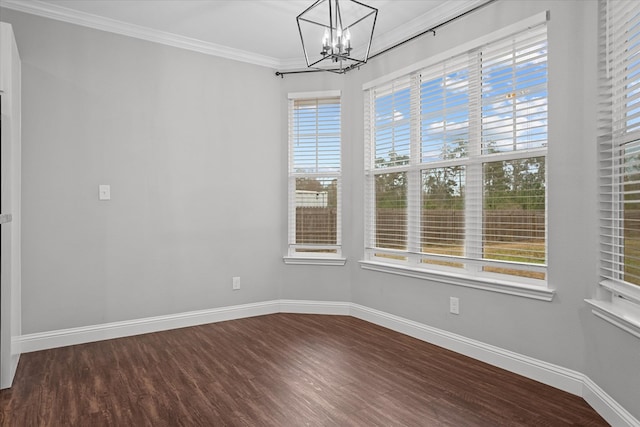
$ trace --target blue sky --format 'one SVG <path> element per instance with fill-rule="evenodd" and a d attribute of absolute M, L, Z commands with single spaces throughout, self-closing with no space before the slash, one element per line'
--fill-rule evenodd
<path fill-rule="evenodd" d="M 498 55 L 493 58 L 483 59 L 481 92 L 482 144 L 491 143 L 494 150 L 505 151 L 538 148 L 544 147 L 547 142 L 547 91 L 546 86 L 547 70 L 546 55 L 547 51 L 546 42 L 540 42 L 517 51 L 515 55 Z M 420 89 L 421 111 L 421 161 L 425 163 L 443 159 L 446 152 L 456 147 L 460 141 L 469 141 L 469 73 L 467 68 L 457 66 L 434 77 L 439 68 L 445 69 L 447 64 L 435 66 L 436 70 L 428 69 L 430 77 L 422 81 Z M 382 95 L 376 97 L 376 148 L 375 157 L 389 159 L 389 152 L 408 157 L 410 148 L 410 97 L 408 79 L 398 82 L 399 89 L 394 88 L 384 88 Z M 514 66 L 514 59 L 519 63 Z"/>

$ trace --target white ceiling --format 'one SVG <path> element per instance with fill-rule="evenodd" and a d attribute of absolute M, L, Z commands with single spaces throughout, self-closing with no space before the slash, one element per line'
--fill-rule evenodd
<path fill-rule="evenodd" d="M 280 69 L 304 68 L 304 59 L 295 17 L 312 4 L 313 0 L 41 0 L 0 0 L 0 5 L 8 8 L 131 36 Z M 360 0 L 379 10 L 371 51 L 374 53 L 441 23 L 488 0 Z"/>

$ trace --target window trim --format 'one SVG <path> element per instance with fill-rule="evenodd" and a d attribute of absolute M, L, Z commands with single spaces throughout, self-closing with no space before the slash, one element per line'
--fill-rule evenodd
<path fill-rule="evenodd" d="M 403 68 L 370 81 L 363 84 L 362 89 L 367 90 L 379 85 L 387 83 L 420 70 L 447 60 L 453 57 L 470 51 L 497 40 L 525 30 L 531 27 L 539 25 L 550 20 L 550 14 L 548 10 L 536 14 L 517 22 L 463 44 L 457 46 L 442 53 L 433 55 L 426 59 L 415 63 Z"/>
<path fill-rule="evenodd" d="M 640 338 L 640 319 L 635 312 L 628 310 L 613 302 L 595 299 L 585 299 L 584 301 L 592 307 L 592 313 L 596 316 L 609 323 L 633 335 L 638 338 Z"/>
<path fill-rule="evenodd" d="M 334 256 L 319 256 L 317 253 L 312 256 L 298 257 L 288 256 L 284 256 L 283 259 L 284 263 L 288 265 L 311 265 L 334 266 L 345 266 L 347 259 L 343 257 L 337 256 L 334 254 L 330 254 Z"/>
<path fill-rule="evenodd" d="M 478 276 L 462 271 L 436 266 L 423 267 L 414 262 L 395 263 L 390 259 L 379 260 L 372 256 L 372 251 L 366 248 L 370 237 L 365 229 L 363 254 L 364 258 L 359 262 L 362 269 L 401 275 L 448 284 L 463 286 L 546 301 L 552 301 L 556 291 L 549 286 L 548 275 L 545 280 L 529 279 L 517 276 L 515 280 L 503 279 L 512 276 L 485 274 Z M 363 84 L 362 88 L 366 96 L 371 96 L 367 91 L 407 76 L 411 76 L 423 69 L 440 63 L 453 57 L 473 51 L 487 44 L 547 22 L 550 18 L 549 11 L 544 11 L 457 47 Z M 377 171 L 369 167 L 372 147 L 365 147 L 365 168 L 364 175 L 365 181 L 371 181 Z M 368 223 L 366 215 L 374 215 L 366 207 L 373 197 L 369 192 L 373 191 L 373 184 L 365 182 L 365 225 Z M 533 157 L 543 151 L 535 148 L 534 150 L 523 150 L 515 154 L 513 159 Z M 365 136 L 371 132 L 366 129 L 371 126 L 370 117 L 374 109 L 365 107 Z M 414 165 L 407 170 L 417 167 L 421 169 L 436 167 L 440 163 L 444 164 L 448 162 L 435 162 L 427 164 Z M 480 165 L 494 160 L 485 154 L 480 161 Z M 548 255 L 548 238 L 544 243 Z M 406 251 L 402 251 L 402 255 L 412 257 Z M 547 157 L 547 151 L 545 147 L 543 156 Z M 502 157 L 499 153 L 496 160 Z M 370 145 L 369 140 L 364 143 Z"/>
<path fill-rule="evenodd" d="M 603 320 L 635 336 L 640 339 L 640 286 L 626 282 L 622 279 L 624 272 L 619 268 L 612 269 L 608 264 L 612 262 L 610 258 L 622 256 L 617 249 L 613 255 L 605 256 L 611 245 L 607 240 L 613 236 L 619 236 L 623 230 L 620 217 L 607 218 L 605 210 L 620 211 L 621 198 L 624 193 L 622 181 L 625 175 L 613 170 L 614 166 L 599 166 L 598 176 L 601 181 L 605 175 L 606 184 L 617 189 L 611 197 L 604 196 L 602 190 L 599 191 L 600 204 L 599 221 L 614 230 L 606 236 L 601 232 L 599 236 L 600 254 L 599 265 L 600 269 L 598 286 L 593 298 L 584 300 L 591 308 L 592 313 Z M 608 1 L 599 1 L 599 51 L 600 55 L 599 66 L 599 104 L 604 107 L 598 111 L 599 127 L 597 131 L 599 158 L 599 164 L 603 163 L 603 153 L 610 151 L 613 158 L 619 158 L 621 147 L 632 139 L 636 140 L 640 134 L 637 129 L 629 135 L 626 126 L 621 127 L 615 122 L 620 119 L 620 103 L 624 103 L 619 94 L 614 92 L 615 82 L 625 72 L 618 70 L 619 62 L 615 61 L 616 66 L 611 69 L 611 61 L 618 48 L 613 46 L 611 40 L 615 39 L 609 24 L 612 20 L 610 15 L 611 11 Z"/>
<path fill-rule="evenodd" d="M 291 248 L 298 245 L 290 243 L 290 225 L 287 225 L 287 244 L 286 255 L 283 256 L 283 263 L 290 265 L 313 265 L 342 266 L 346 264 L 346 259 L 342 254 L 342 231 L 341 229 L 343 221 L 342 214 L 342 192 L 338 190 L 338 205 L 337 232 L 338 244 L 331 247 L 337 251 L 334 253 L 309 253 L 306 255 L 302 252 L 291 253 Z M 290 102 L 295 100 L 310 99 L 333 98 L 339 98 L 342 106 L 342 95 L 341 90 L 328 90 L 324 91 L 292 92 L 287 94 L 287 117 L 291 116 L 290 106 Z M 291 168 L 291 133 L 290 124 L 288 121 L 287 128 L 287 151 L 288 155 L 287 168 L 287 224 L 291 223 L 291 193 L 290 182 L 292 175 Z M 342 167 L 343 156 L 342 131 L 341 125 L 340 158 L 339 187 L 342 185 L 343 176 Z M 342 107 L 340 113 L 342 117 Z"/>
<path fill-rule="evenodd" d="M 444 271 L 440 271 L 435 269 L 413 268 L 405 265 L 394 264 L 389 262 L 381 262 L 366 260 L 361 260 L 359 263 L 362 269 L 367 270 L 398 275 L 431 281 L 443 284 L 453 285 L 483 290 L 549 302 L 553 300 L 556 290 L 538 285 L 525 284 L 523 280 L 517 282 L 490 277 L 476 277 L 465 274 Z"/>

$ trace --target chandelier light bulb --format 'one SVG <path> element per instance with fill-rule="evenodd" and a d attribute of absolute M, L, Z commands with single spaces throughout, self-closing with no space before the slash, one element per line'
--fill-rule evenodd
<path fill-rule="evenodd" d="M 344 33 L 344 38 L 347 50 L 351 48 L 351 39 L 350 30 L 347 28 Z"/>

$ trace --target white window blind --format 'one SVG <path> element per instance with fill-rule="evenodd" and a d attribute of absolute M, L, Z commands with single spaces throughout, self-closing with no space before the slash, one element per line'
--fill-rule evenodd
<path fill-rule="evenodd" d="M 385 248 L 407 250 L 407 217 L 408 171 L 411 148 L 411 126 L 410 117 L 411 103 L 409 78 L 404 78 L 370 91 L 375 106 L 374 115 L 369 118 L 375 125 L 366 129 L 375 133 L 376 144 L 369 146 L 368 155 L 371 159 L 370 166 L 375 172 L 368 183 L 370 188 L 368 193 L 373 194 L 375 204 L 378 208 L 375 212 L 375 222 L 378 226 L 375 235 L 371 236 L 372 245 Z"/>
<path fill-rule="evenodd" d="M 546 278 L 546 179 L 547 125 L 547 57 L 546 24 L 541 24 L 527 30 L 490 43 L 365 91 L 365 136 L 367 144 L 365 163 L 366 195 L 366 256 L 368 260 L 404 264 L 414 268 L 499 277 L 509 276 L 528 283 L 539 283 Z"/>
<path fill-rule="evenodd" d="M 640 3 L 633 1 L 602 1 L 600 5 L 600 44 L 601 52 L 599 117 L 600 177 L 601 283 L 617 297 L 640 303 Z"/>
<path fill-rule="evenodd" d="M 289 96 L 289 221 L 288 231 L 289 256 L 301 257 L 308 256 L 317 257 L 338 256 L 341 252 L 341 108 L 339 95 L 332 92 L 331 94 L 305 94 Z"/>
<path fill-rule="evenodd" d="M 465 236 L 469 244 L 474 239 L 470 233 L 473 227 L 467 227 L 466 215 L 467 173 L 469 167 L 470 147 L 470 114 L 471 108 L 470 97 L 472 83 L 470 79 L 472 68 L 476 71 L 475 93 L 477 98 L 477 57 L 473 54 L 464 54 L 423 70 L 419 73 L 420 106 L 420 162 L 430 167 L 420 169 L 419 203 L 420 207 L 420 251 L 429 254 L 462 257 L 467 255 L 471 256 L 471 250 L 468 243 L 465 251 Z M 425 257 L 420 260 L 425 264 L 464 268 L 463 264 L 456 261 Z"/>
<path fill-rule="evenodd" d="M 545 279 L 545 271 L 536 267 L 546 265 L 546 161 L 547 135 L 547 49 L 546 26 L 541 26 L 487 46 L 481 50 L 481 152 L 485 160 L 483 164 L 483 258 L 523 264 L 523 268 L 505 265 L 484 267 L 486 271 L 496 271 L 539 279 Z"/>

